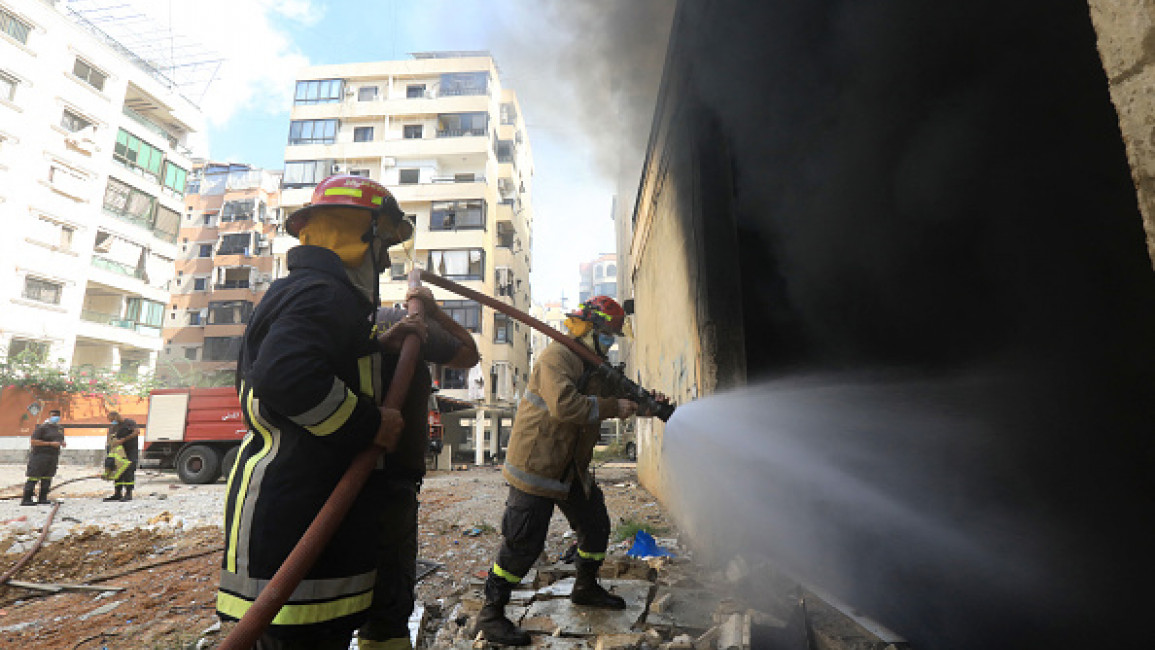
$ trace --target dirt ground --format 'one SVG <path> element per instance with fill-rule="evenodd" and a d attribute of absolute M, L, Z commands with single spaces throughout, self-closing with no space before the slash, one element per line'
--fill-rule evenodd
<path fill-rule="evenodd" d="M 215 625 L 214 604 L 223 533 L 219 527 L 131 529 L 117 532 L 90 524 L 55 542 L 46 543 L 12 579 L 29 582 L 79 583 L 121 589 L 117 591 L 65 591 L 51 595 L 11 586 L 0 586 L 0 646 L 16 648 L 187 648 L 216 646 L 221 633 L 205 632 Z M 465 471 L 435 472 L 428 477 L 421 495 L 419 557 L 444 565 L 418 585 L 418 600 L 430 602 L 459 593 L 486 573 L 500 540 L 500 520 L 507 489 L 497 468 L 476 468 Z M 669 521 L 655 499 L 637 485 L 632 463 L 602 466 L 597 476 L 616 524 L 643 523 L 660 531 L 669 529 Z M 156 510 L 149 522 L 164 524 L 164 518 L 185 517 L 196 521 L 202 513 L 171 512 L 175 502 L 155 496 L 143 498 L 144 507 Z M 545 553 L 554 559 L 571 543 L 564 520 L 556 514 Z M 23 544 L 13 550 L 13 538 L 0 539 L 0 549 L 10 549 L 0 559 L 0 570 L 7 571 L 24 555 Z M 22 508 L 32 534 L 42 527 L 50 508 Z M 196 490 L 224 490 L 223 481 Z M 624 553 L 625 541 L 611 548 L 611 555 Z M 71 525 L 58 519 L 51 528 Z"/>

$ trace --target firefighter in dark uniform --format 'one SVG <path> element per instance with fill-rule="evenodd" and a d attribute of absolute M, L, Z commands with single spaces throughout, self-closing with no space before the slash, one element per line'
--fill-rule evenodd
<path fill-rule="evenodd" d="M 61 412 L 55 409 L 50 411 L 47 420 L 35 428 L 30 438 L 31 451 L 26 468 L 26 481 L 20 506 L 28 506 L 51 503 L 47 497 L 57 470 L 61 449 L 66 445 L 63 427 L 59 424 Z M 39 483 L 39 501 L 32 501 L 37 483 Z"/>
<path fill-rule="evenodd" d="M 396 451 L 387 458 L 376 486 L 376 500 L 385 509 L 378 558 L 377 579 L 368 622 L 358 630 L 359 648 L 363 650 L 411 650 L 408 620 L 413 610 L 416 581 L 418 493 L 425 470 L 425 456 L 429 449 L 428 408 L 432 379 L 428 365 L 422 363 L 417 365 L 401 410 L 405 425 Z M 439 308 L 429 288 L 421 287 L 409 291 L 406 298 L 419 297 L 424 304 L 425 321 L 408 315 L 399 307 L 381 309 L 378 313 L 378 327 L 386 331 L 378 338 L 384 353 L 383 381 L 387 387 L 393 375 L 402 341 L 410 332 L 416 333 L 422 339 L 421 358 L 426 362 L 457 368 L 470 368 L 478 362 L 479 356 L 472 334 Z"/>
<path fill-rule="evenodd" d="M 556 341 L 550 343 L 536 362 L 516 414 L 502 473 L 510 487 L 502 522 L 503 541 L 485 584 L 485 603 L 477 618 L 477 628 L 491 642 L 507 645 L 528 645 L 531 637 L 503 615 L 513 588 L 519 583 L 543 551 L 554 506 L 558 506 L 577 535 L 576 577 L 570 600 L 579 605 L 615 609 L 625 608 L 625 601 L 598 585 L 597 572 L 605 558 L 611 526 L 601 490 L 593 480 L 590 465 L 601 419 L 630 417 L 637 412 L 637 403 L 610 395 L 589 374 L 586 362 L 566 346 Z M 588 300 L 564 321 L 571 337 L 604 358 L 622 330 L 625 312 L 617 302 L 603 295 Z"/>
<path fill-rule="evenodd" d="M 132 418 L 124 418 L 115 410 L 108 414 L 109 427 L 107 439 L 108 455 L 116 465 L 109 476 L 114 482 L 114 494 L 102 500 L 106 501 L 131 501 L 135 484 L 135 470 L 139 461 L 139 426 Z"/>
<path fill-rule="evenodd" d="M 373 333 L 378 277 L 388 266 L 388 246 L 407 239 L 413 231 L 391 194 L 380 183 L 358 176 L 331 176 L 317 185 L 310 204 L 290 215 L 284 228 L 302 243 L 287 252 L 288 276 L 273 283 L 254 312 L 244 334 L 238 360 L 237 387 L 248 430 L 226 490 L 225 547 L 216 609 L 223 619 L 241 619 L 293 549 L 357 454 L 373 443 L 392 452 L 403 427 L 399 410 L 382 408 L 381 351 Z M 337 532 L 256 645 L 260 649 L 348 648 L 353 631 L 364 623 L 373 596 L 382 510 L 369 484 L 353 504 Z"/>

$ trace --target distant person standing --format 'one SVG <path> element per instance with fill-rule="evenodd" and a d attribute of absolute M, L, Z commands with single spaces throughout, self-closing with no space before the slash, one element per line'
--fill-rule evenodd
<path fill-rule="evenodd" d="M 20 505 L 27 506 L 50 503 L 47 496 L 58 467 L 60 451 L 66 445 L 63 427 L 59 424 L 61 419 L 61 410 L 52 409 L 46 421 L 36 427 L 30 438 L 31 450 L 26 470 L 26 483 L 24 487 L 23 498 Z M 39 501 L 33 501 L 33 496 L 38 482 L 39 484 Z"/>
<path fill-rule="evenodd" d="M 108 414 L 109 425 L 107 441 L 109 457 L 118 461 L 117 469 L 113 471 L 112 478 L 114 482 L 114 494 L 104 498 L 104 501 L 131 501 L 135 482 L 135 470 L 139 460 L 139 429 L 137 424 L 132 418 L 124 418 L 115 410 Z"/>

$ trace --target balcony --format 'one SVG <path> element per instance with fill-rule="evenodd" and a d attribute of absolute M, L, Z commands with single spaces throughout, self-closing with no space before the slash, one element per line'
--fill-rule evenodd
<path fill-rule="evenodd" d="M 136 123 L 152 133 L 161 137 L 166 141 L 171 149 L 176 150 L 180 147 L 178 139 L 162 127 L 143 115 L 125 105 L 122 110 L 123 114 L 131 119 Z M 186 155 L 191 155 L 191 151 L 185 154 Z"/>
<path fill-rule="evenodd" d="M 121 315 L 89 310 L 81 310 L 81 319 L 85 321 L 107 325 L 135 331 L 137 330 L 137 325 L 134 321 L 122 319 Z"/>
<path fill-rule="evenodd" d="M 432 183 L 410 184 L 399 185 L 389 188 L 399 203 L 427 201 L 478 199 L 484 198 L 486 183 L 484 177 L 475 177 L 473 181 L 456 182 L 452 177 L 442 178 L 435 177 Z"/>
<path fill-rule="evenodd" d="M 144 276 L 142 271 L 135 267 L 108 259 L 96 256 L 91 257 L 92 266 L 122 275 L 140 280 L 143 280 Z"/>
<path fill-rule="evenodd" d="M 472 129 L 456 129 L 438 130 L 436 133 L 438 138 L 464 137 L 475 136 L 479 136 L 483 137 L 487 135 L 488 130 L 484 128 L 476 128 Z"/>

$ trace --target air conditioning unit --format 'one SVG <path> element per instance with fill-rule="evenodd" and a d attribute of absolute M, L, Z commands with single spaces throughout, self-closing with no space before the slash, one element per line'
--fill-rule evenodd
<path fill-rule="evenodd" d="M 381 163 L 382 167 L 392 167 L 396 166 L 397 162 L 396 158 L 382 158 Z"/>
<path fill-rule="evenodd" d="M 351 97 L 355 95 L 355 91 L 354 89 L 350 87 L 346 87 L 344 90 L 344 95 L 347 97 Z"/>

